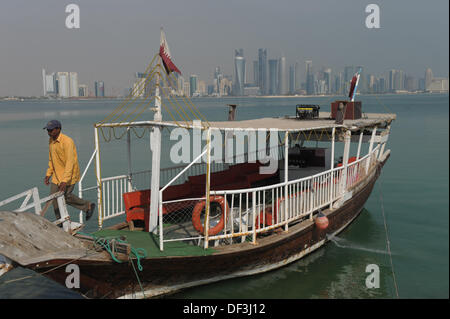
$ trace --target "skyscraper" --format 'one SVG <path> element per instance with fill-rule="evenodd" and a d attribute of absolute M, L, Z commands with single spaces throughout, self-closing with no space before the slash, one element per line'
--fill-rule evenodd
<path fill-rule="evenodd" d="M 221 95 L 221 91 L 223 76 L 222 71 L 221 73 L 220 68 L 219 66 L 215 68 L 214 77 L 214 93 L 220 96 Z"/>
<path fill-rule="evenodd" d="M 53 96 L 57 94 L 56 77 L 55 73 L 47 74 L 46 73 L 45 69 L 42 69 L 43 85 L 43 90 L 44 96 L 53 95 Z"/>
<path fill-rule="evenodd" d="M 70 95 L 70 86 L 69 73 L 67 72 L 57 72 L 58 86 L 58 96 L 63 97 L 69 97 Z"/>
<path fill-rule="evenodd" d="M 397 70 L 393 69 L 389 71 L 388 86 L 388 91 L 390 92 L 394 91 L 395 74 Z"/>
<path fill-rule="evenodd" d="M 235 67 L 235 72 L 234 91 L 234 95 L 240 96 L 244 95 L 245 74 L 246 74 L 245 60 L 244 56 L 243 49 L 237 49 L 239 50 L 235 50 L 235 55 L 234 59 Z"/>
<path fill-rule="evenodd" d="M 95 96 L 98 97 L 105 97 L 104 82 L 102 81 L 95 81 L 94 85 L 95 91 Z"/>
<path fill-rule="evenodd" d="M 403 90 L 404 88 L 404 74 L 402 70 L 396 70 L 395 74 L 394 75 L 394 85 L 393 89 L 396 90 Z"/>
<path fill-rule="evenodd" d="M 278 60 L 274 59 L 269 59 L 268 64 L 269 62 L 269 87 L 268 94 L 271 95 L 277 95 L 278 93 Z"/>
<path fill-rule="evenodd" d="M 307 60 L 305 61 L 306 73 L 306 89 L 307 95 L 312 95 L 315 93 L 314 84 L 314 76 L 312 68 L 312 60 Z"/>
<path fill-rule="evenodd" d="M 78 73 L 76 72 L 69 72 L 69 96 L 72 97 L 77 97 L 79 96 L 78 83 Z"/>
<path fill-rule="evenodd" d="M 190 78 L 190 96 L 194 96 L 194 94 L 198 93 L 198 80 L 197 75 L 191 75 Z"/>
<path fill-rule="evenodd" d="M 425 72 L 425 90 L 428 90 L 432 82 L 433 78 L 433 74 L 431 68 L 427 68 Z"/>
<path fill-rule="evenodd" d="M 178 76 L 177 81 L 177 88 L 178 88 L 177 92 L 179 96 L 183 96 L 184 94 L 184 78 L 182 76 Z"/>
<path fill-rule="evenodd" d="M 301 87 L 301 76 L 300 67 L 300 63 L 296 61 L 295 64 L 295 82 L 294 91 L 296 91 L 300 89 Z"/>
<path fill-rule="evenodd" d="M 404 74 L 402 70 L 399 70 L 393 69 L 389 71 L 389 91 L 392 92 L 396 91 L 397 90 L 403 90 L 404 88 Z"/>
<path fill-rule="evenodd" d="M 87 97 L 89 95 L 88 86 L 83 84 L 81 84 L 77 87 L 79 87 L 79 96 L 82 97 Z"/>
<path fill-rule="evenodd" d="M 415 78 L 413 76 L 409 75 L 405 76 L 405 84 L 404 86 L 405 90 L 410 91 L 410 92 L 415 91 L 417 87 Z"/>
<path fill-rule="evenodd" d="M 296 80 L 296 72 L 295 65 L 291 65 L 289 68 L 289 94 L 293 95 L 294 94 L 296 90 L 295 86 Z"/>
<path fill-rule="evenodd" d="M 258 69 L 259 67 L 258 76 L 258 86 L 260 87 L 260 91 L 262 95 L 266 95 L 268 90 L 267 89 L 267 49 L 258 49 Z"/>
<path fill-rule="evenodd" d="M 287 95 L 288 93 L 287 71 L 286 66 L 286 58 L 283 56 L 282 56 L 279 61 L 279 82 L 278 80 L 279 86 L 279 94 L 282 95 Z"/>
<path fill-rule="evenodd" d="M 254 86 L 258 86 L 259 73 L 259 69 L 258 62 L 256 59 L 254 62 L 253 60 L 253 82 Z"/>
<path fill-rule="evenodd" d="M 325 82 L 325 93 L 329 94 L 330 93 L 332 92 L 332 83 L 331 68 L 325 68 L 323 72 L 323 79 Z"/>
<path fill-rule="evenodd" d="M 343 76 L 342 72 L 339 72 L 335 77 L 334 92 L 332 92 L 340 95 L 343 94 Z"/>
<path fill-rule="evenodd" d="M 387 85 L 386 81 L 387 82 L 385 77 L 383 76 L 379 78 L 378 84 L 378 88 L 377 92 L 380 93 L 385 93 L 387 89 Z"/>
<path fill-rule="evenodd" d="M 47 95 L 46 84 L 46 72 L 44 67 L 42 70 L 43 89 L 43 95 L 45 96 Z"/>

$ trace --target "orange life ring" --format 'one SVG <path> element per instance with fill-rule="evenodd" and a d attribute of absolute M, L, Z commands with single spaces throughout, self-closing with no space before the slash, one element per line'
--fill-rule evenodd
<path fill-rule="evenodd" d="M 277 223 L 277 209 L 276 205 L 275 208 L 274 206 L 275 214 L 273 214 L 271 205 L 265 208 L 266 209 L 261 210 L 259 216 L 257 216 L 256 223 L 256 229 L 258 229 L 261 227 L 268 226 L 272 226 L 272 225 Z"/>
<path fill-rule="evenodd" d="M 228 214 L 230 210 L 223 196 L 210 196 L 210 203 L 215 202 L 219 203 L 221 207 L 222 211 L 221 219 L 217 225 L 212 228 L 209 228 L 208 233 L 209 236 L 213 236 L 217 234 L 224 228 L 225 220 L 225 204 Z M 206 204 L 206 200 L 203 200 L 198 202 L 195 206 L 193 210 L 192 217 L 192 223 L 194 227 L 199 233 L 204 234 L 204 227 L 201 221 L 201 213 L 204 208 Z"/>
<path fill-rule="evenodd" d="M 278 223 L 278 217 L 277 219 L 279 209 L 281 209 L 281 206 L 284 201 L 285 203 L 285 197 L 279 197 L 277 201 L 276 205 L 274 205 L 274 211 L 272 211 L 272 206 L 269 206 L 260 211 L 259 217 L 258 215 L 257 218 L 257 223 L 256 227 L 258 230 L 260 226 L 264 226 L 264 217 L 265 219 L 265 226 L 271 226 L 277 223 Z M 293 194 L 289 195 L 289 200 L 295 199 L 296 197 L 300 197 L 304 191 L 303 191 Z"/>

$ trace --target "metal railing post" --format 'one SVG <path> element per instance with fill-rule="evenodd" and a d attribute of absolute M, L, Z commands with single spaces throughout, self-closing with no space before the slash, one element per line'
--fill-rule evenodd
<path fill-rule="evenodd" d="M 98 127 L 94 127 L 95 135 L 95 142 L 96 172 L 97 192 L 97 196 L 98 218 L 98 222 L 99 228 L 101 228 L 103 223 L 103 216 L 104 212 L 103 201 L 103 193 L 101 177 L 100 153 L 99 139 L 98 132 Z"/>
<path fill-rule="evenodd" d="M 372 134 L 369 146 L 369 152 L 368 150 L 369 158 L 369 159 L 366 166 L 365 171 L 367 175 L 371 162 L 371 159 L 372 155 L 371 155 L 375 138 L 376 133 L 377 129 L 377 126 L 375 126 L 372 131 Z"/>
<path fill-rule="evenodd" d="M 284 161 L 285 171 L 284 182 L 285 180 L 285 203 L 284 212 L 285 220 L 288 220 L 288 203 L 289 199 L 288 194 L 288 188 L 287 184 L 289 180 L 288 167 L 289 167 L 288 162 L 289 158 L 288 154 L 289 148 L 289 133 L 287 130 L 285 133 L 285 145 L 284 149 L 285 155 Z M 284 229 L 287 233 L 288 229 L 288 223 L 285 224 L 285 229 Z"/>

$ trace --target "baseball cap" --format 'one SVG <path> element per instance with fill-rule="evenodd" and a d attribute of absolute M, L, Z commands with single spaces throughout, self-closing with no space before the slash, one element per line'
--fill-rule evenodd
<path fill-rule="evenodd" d="M 57 120 L 53 120 L 49 121 L 43 129 L 51 130 L 55 128 L 61 128 L 61 123 Z"/>

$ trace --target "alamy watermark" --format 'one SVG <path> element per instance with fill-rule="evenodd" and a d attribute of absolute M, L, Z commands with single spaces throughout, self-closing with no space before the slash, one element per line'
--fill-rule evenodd
<path fill-rule="evenodd" d="M 71 29 L 79 29 L 80 27 L 80 9 L 78 5 L 76 4 L 70 4 L 66 6 L 65 11 L 65 12 L 70 14 L 66 16 L 65 24 L 66 28 Z"/>
<path fill-rule="evenodd" d="M 70 264 L 66 266 L 65 271 L 65 272 L 70 274 L 66 277 L 65 283 L 66 287 L 70 289 L 75 288 L 77 289 L 80 288 L 80 270 L 78 265 L 74 264 Z"/>
<path fill-rule="evenodd" d="M 260 174 L 272 174 L 276 172 L 278 168 L 278 129 L 232 130 L 225 130 L 223 135 L 221 130 L 214 128 L 210 128 L 211 135 L 210 146 L 210 163 L 220 163 L 235 164 L 247 162 L 255 164 L 257 160 L 264 165 L 260 167 Z M 207 141 L 208 137 L 208 130 L 201 130 L 201 121 L 194 121 L 193 129 L 191 131 L 185 128 L 179 127 L 172 130 L 170 136 L 170 140 L 177 141 L 170 149 L 170 159 L 175 164 L 183 163 L 188 164 L 201 155 L 204 150 L 202 141 Z M 207 162 L 207 153 L 202 156 L 202 162 Z M 245 149 L 247 144 L 247 153 Z M 192 138 L 190 133 L 192 131 Z"/>
<path fill-rule="evenodd" d="M 366 6 L 365 11 L 365 12 L 370 14 L 366 17 L 365 23 L 366 27 L 370 29 L 374 28 L 379 29 L 380 27 L 380 9 L 378 5 L 376 4 L 370 4 Z"/>
<path fill-rule="evenodd" d="M 370 273 L 366 278 L 365 284 L 368 289 L 379 288 L 380 286 L 380 270 L 378 265 L 374 264 L 369 264 L 368 266 L 367 264 L 365 271 L 366 273 Z"/>

